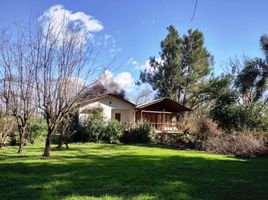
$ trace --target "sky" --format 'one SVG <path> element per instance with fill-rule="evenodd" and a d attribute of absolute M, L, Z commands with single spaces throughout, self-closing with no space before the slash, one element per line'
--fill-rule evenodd
<path fill-rule="evenodd" d="M 215 61 L 214 70 L 216 74 L 220 74 L 230 58 L 237 56 L 247 55 L 251 57 L 263 57 L 262 53 L 260 49 L 259 42 L 260 36 L 264 34 L 268 34 L 268 14 L 267 10 L 268 6 L 268 0 L 198 0 L 196 11 L 193 19 L 191 20 L 194 10 L 195 5 L 194 0 L 86 0 L 64 1 L 48 0 L 44 1 L 30 0 L 19 1 L 9 0 L 0 0 L 0 27 L 12 27 L 15 22 L 28 22 L 30 18 L 37 18 L 44 16 L 48 13 L 59 17 L 63 12 L 68 13 L 70 20 L 82 22 L 85 32 L 90 35 L 89 39 L 93 39 L 99 52 L 100 50 L 99 63 L 102 65 L 111 65 L 104 77 L 115 80 L 128 92 L 131 98 L 135 98 L 137 89 L 134 83 L 139 77 L 140 70 L 145 68 L 148 63 L 149 56 L 159 56 L 160 44 L 167 34 L 167 26 L 174 25 L 181 36 L 189 29 L 198 29 L 203 32 L 205 39 L 205 45 L 208 50 L 214 57 Z"/>

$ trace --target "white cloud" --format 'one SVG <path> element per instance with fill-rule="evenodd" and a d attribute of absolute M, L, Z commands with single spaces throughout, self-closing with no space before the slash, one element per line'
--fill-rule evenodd
<path fill-rule="evenodd" d="M 77 39 L 81 39 L 82 43 L 90 42 L 97 47 L 99 47 L 106 50 L 111 57 L 114 57 L 123 50 L 117 46 L 115 38 L 111 35 L 106 33 L 98 37 L 94 37 L 95 33 L 99 32 L 104 29 L 103 24 L 98 20 L 92 16 L 80 11 L 81 12 L 74 12 L 63 7 L 63 5 L 55 5 L 46 10 L 38 19 L 39 22 L 41 22 L 45 32 L 49 26 L 53 27 L 52 33 L 60 37 L 60 40 L 65 37 L 67 37 L 66 33 L 74 33 L 78 34 Z"/>
<path fill-rule="evenodd" d="M 130 65 L 131 63 L 134 59 L 132 56 L 127 62 L 126 65 Z"/>
<path fill-rule="evenodd" d="M 126 65 L 132 65 L 138 70 L 142 70 L 140 71 L 146 70 L 152 72 L 156 71 L 156 69 L 153 69 L 150 64 L 150 60 L 146 60 L 144 64 L 141 64 L 132 57 L 127 61 Z M 163 64 L 163 60 L 159 57 L 158 57 L 155 59 L 158 63 Z"/>
<path fill-rule="evenodd" d="M 138 67 L 139 65 L 139 63 L 135 60 L 134 59 L 133 57 L 131 58 L 127 61 L 126 65 L 134 65 L 132 66 Z"/>
<path fill-rule="evenodd" d="M 127 91 L 131 90 L 134 85 L 135 82 L 132 76 L 129 72 L 123 72 L 114 77 L 114 81 L 119 84 L 119 86 L 126 90 Z"/>
<path fill-rule="evenodd" d="M 138 61 L 137 61 L 132 57 L 127 61 L 126 65 L 131 65 L 135 67 L 135 69 L 140 70 L 141 67 Z"/>
<path fill-rule="evenodd" d="M 99 48 L 103 48 L 107 49 L 108 52 L 110 57 L 114 57 L 123 50 L 121 49 L 123 48 L 118 47 L 116 43 L 116 40 L 112 35 L 108 34 L 103 34 L 105 35 L 101 35 L 96 43 L 95 43 Z"/>
<path fill-rule="evenodd" d="M 61 37 L 64 37 L 67 30 L 68 31 L 78 33 L 84 41 L 88 40 L 88 39 L 93 37 L 93 33 L 101 31 L 103 28 L 103 26 L 101 22 L 93 17 L 83 12 L 73 12 L 64 8 L 64 6 L 60 5 L 55 5 L 50 8 L 43 13 L 38 19 L 38 21 L 43 23 L 44 28 L 46 28 L 50 25 L 54 26 L 53 27 L 53 32 L 56 34 L 62 33 Z"/>
<path fill-rule="evenodd" d="M 101 77 L 100 80 L 104 86 L 108 86 L 110 87 L 115 85 L 110 83 L 116 83 L 116 87 L 118 86 L 120 89 L 124 89 L 127 92 L 131 92 L 133 89 L 135 85 L 135 82 L 132 76 L 129 72 L 124 72 L 120 73 L 115 76 L 113 76 L 112 72 L 108 70 L 105 70 L 105 71 Z M 116 89 L 117 88 L 112 88 L 112 89 Z"/>

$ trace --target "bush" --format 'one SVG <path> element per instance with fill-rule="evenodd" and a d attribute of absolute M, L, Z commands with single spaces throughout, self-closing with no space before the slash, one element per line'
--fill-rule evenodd
<path fill-rule="evenodd" d="M 207 139 L 216 135 L 218 135 L 222 133 L 222 131 L 218 126 L 217 124 L 213 122 L 210 118 L 204 116 L 204 114 L 199 113 L 195 113 L 182 120 L 178 123 L 178 127 L 180 131 L 179 133 L 174 133 L 170 134 L 170 133 L 164 135 L 164 137 L 162 133 L 157 134 L 158 138 L 158 142 L 160 137 L 161 138 L 160 142 L 174 146 L 183 149 L 188 148 L 186 149 L 191 149 L 204 150 L 204 146 Z"/>
<path fill-rule="evenodd" d="M 110 143 L 118 143 L 120 137 L 123 133 L 125 129 L 125 126 L 123 124 L 116 120 L 110 120 L 107 125 L 104 129 L 102 135 L 102 140 L 107 142 Z"/>
<path fill-rule="evenodd" d="M 239 132 L 229 131 L 225 132 L 221 129 L 209 118 L 203 116 L 199 116 L 192 117 L 192 116 L 187 119 L 187 122 L 183 122 L 184 126 L 184 132 L 188 137 L 184 136 L 180 136 L 181 139 L 177 139 L 176 142 L 180 148 L 191 148 L 222 154 L 232 154 L 239 157 L 252 157 L 267 154 L 268 144 L 268 135 L 263 131 L 248 129 L 248 130 L 241 128 Z M 255 118 L 251 121 L 256 120 Z"/>
<path fill-rule="evenodd" d="M 76 133 L 72 136 L 72 140 L 76 142 L 95 142 L 99 141 L 111 143 L 115 143 L 119 141 L 119 138 L 122 134 L 125 128 L 123 124 L 115 120 L 112 120 L 107 123 L 104 119 L 103 113 L 103 109 L 101 108 L 94 108 L 89 114 L 88 118 L 85 122 L 81 123 L 78 125 Z"/>
<path fill-rule="evenodd" d="M 121 136 L 120 141 L 124 143 L 149 143 L 150 141 L 150 139 L 151 127 L 149 123 L 141 121 L 140 121 L 135 124 L 135 128 L 130 128 L 129 130 L 125 131 L 123 135 Z"/>
<path fill-rule="evenodd" d="M 105 122 L 103 113 L 103 109 L 101 108 L 94 108 L 90 114 L 89 112 L 89 117 L 87 121 L 86 128 L 86 133 L 87 131 L 89 141 L 97 141 L 102 139 L 102 137 L 105 127 Z"/>
<path fill-rule="evenodd" d="M 238 104 L 239 100 L 234 93 L 228 92 L 230 93 L 224 93 L 220 96 L 218 98 L 215 103 L 210 112 L 210 116 L 217 122 L 219 126 L 225 130 L 230 132 L 235 131 L 240 131 L 246 128 L 249 129 L 256 129 L 264 131 L 268 129 L 268 108 L 265 103 L 261 103 L 253 102 L 242 105 Z"/>
<path fill-rule="evenodd" d="M 169 145 L 177 148 L 184 149 L 195 149 L 196 147 L 196 141 L 195 137 L 193 137 L 187 132 L 180 132 L 176 133 L 153 133 L 152 136 L 152 142 L 159 144 Z"/>
<path fill-rule="evenodd" d="M 32 144 L 37 143 L 41 143 L 45 141 L 46 137 L 47 129 L 47 125 L 45 120 L 41 119 L 34 119 L 32 120 L 31 120 L 27 127 L 27 140 Z"/>
<path fill-rule="evenodd" d="M 236 134 L 224 134 L 220 136 L 216 137 L 212 137 L 207 140 L 206 145 L 206 151 L 209 151 L 222 154 L 232 154 L 238 157 L 248 158 L 263 155 L 267 155 L 268 153 L 267 141 L 267 137 L 265 134 L 261 133 L 254 133 L 256 134 L 248 133 L 238 133 Z"/>
<path fill-rule="evenodd" d="M 83 123 L 78 123 L 77 127 L 76 128 L 77 130 L 74 135 L 73 133 L 72 140 L 72 141 L 77 142 L 95 142 L 101 139 L 105 128 L 105 122 L 103 114 L 103 109 L 101 108 L 94 108 L 88 115 L 88 116 L 87 120 L 82 122 Z"/>

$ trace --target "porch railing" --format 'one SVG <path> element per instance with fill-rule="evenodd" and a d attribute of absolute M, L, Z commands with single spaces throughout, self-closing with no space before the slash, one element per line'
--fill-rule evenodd
<path fill-rule="evenodd" d="M 178 128 L 177 123 L 156 123 L 146 122 L 150 124 L 154 131 L 169 132 L 179 131 L 178 130 Z M 125 125 L 129 128 L 134 128 L 136 123 L 134 122 L 125 122 Z"/>

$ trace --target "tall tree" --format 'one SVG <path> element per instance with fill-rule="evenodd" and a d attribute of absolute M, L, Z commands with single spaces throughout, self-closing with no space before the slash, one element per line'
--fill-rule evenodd
<path fill-rule="evenodd" d="M 25 142 L 26 128 L 28 122 L 32 116 L 36 108 L 35 94 L 36 90 L 34 88 L 35 83 L 34 76 L 34 69 L 31 63 L 30 57 L 30 53 L 28 50 L 29 38 L 27 34 L 18 26 L 18 31 L 15 37 L 11 37 L 11 34 L 4 30 L 1 35 L 0 48 L 0 64 L 2 75 L 1 73 L 2 78 L 0 83 L 0 88 L 2 100 L 6 106 L 6 113 L 14 117 L 17 127 L 19 135 L 19 148 L 18 153 L 21 153 Z"/>
<path fill-rule="evenodd" d="M 196 93 L 201 82 L 204 82 L 206 77 L 211 71 L 211 67 L 213 63 L 213 58 L 204 46 L 204 38 L 202 32 L 195 30 L 196 31 L 189 30 L 186 34 L 181 37 L 173 26 L 168 27 L 168 35 L 161 43 L 160 59 L 156 59 L 155 57 L 150 58 L 150 69 L 146 69 L 140 73 L 140 81 L 150 83 L 155 91 L 156 89 L 158 97 L 168 97 L 190 107 L 194 107 L 195 103 L 193 99 L 196 97 Z"/>
<path fill-rule="evenodd" d="M 228 130 L 241 130 L 245 128 L 250 129 L 259 129 L 265 131 L 267 130 L 267 119 L 268 113 L 267 106 L 268 100 L 267 96 L 268 80 L 268 37 L 265 35 L 260 38 L 260 44 L 266 58 L 250 58 L 245 56 L 241 59 L 237 58 L 232 59 L 230 63 L 232 72 L 228 72 L 231 82 L 229 89 L 225 90 L 220 90 L 220 92 L 216 93 L 216 100 L 212 106 L 210 112 L 211 117 L 216 121 L 221 128 Z"/>
<path fill-rule="evenodd" d="M 71 111 L 73 111 L 82 95 L 95 81 L 94 81 L 98 75 L 99 69 L 94 65 L 96 57 L 94 56 L 92 47 L 83 34 L 78 30 L 74 30 L 68 26 L 67 19 L 63 18 L 58 24 L 58 19 L 47 19 L 45 18 L 36 25 L 29 49 L 33 61 L 32 64 L 36 70 L 35 75 L 37 95 L 39 104 L 38 103 L 39 109 L 43 111 L 47 125 L 47 132 L 44 152 L 43 156 L 50 156 L 51 136 L 59 125 L 69 113 Z"/>
<path fill-rule="evenodd" d="M 150 66 L 150 69 L 146 69 L 140 73 L 140 78 L 142 82 L 147 82 L 151 85 L 154 90 L 157 90 L 157 97 L 168 97 L 174 100 L 178 101 L 178 97 L 177 92 L 181 90 L 181 82 L 183 73 L 182 70 L 182 40 L 179 35 L 176 29 L 171 25 L 168 29 L 168 34 L 165 39 L 161 42 L 161 46 L 160 59 L 156 59 L 155 57 L 151 57 L 149 62 Z"/>
<path fill-rule="evenodd" d="M 256 58 L 252 59 L 248 58 L 243 60 L 242 66 L 242 70 L 237 72 L 237 75 L 234 84 L 235 86 L 239 91 L 242 95 L 244 101 L 249 103 L 250 102 L 255 102 L 262 101 L 266 102 L 268 99 L 267 97 L 264 97 L 266 90 L 267 92 L 268 84 L 268 37 L 267 35 L 263 35 L 260 40 L 260 44 L 262 49 L 265 56 L 265 58 Z M 238 69 L 240 64 L 242 63 L 236 62 L 232 62 L 234 63 L 233 68 Z"/>
<path fill-rule="evenodd" d="M 197 96 L 196 95 L 200 83 L 205 81 L 205 79 L 210 73 L 212 69 L 211 67 L 213 63 L 213 58 L 204 46 L 204 38 L 202 32 L 197 30 L 193 31 L 190 29 L 187 34 L 183 36 L 182 64 L 183 77 L 182 82 L 182 90 L 180 90 L 178 95 L 180 100 L 183 105 L 187 105 L 191 107 L 195 106 L 195 101 L 194 103 L 192 99 Z"/>

